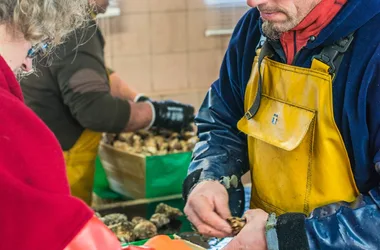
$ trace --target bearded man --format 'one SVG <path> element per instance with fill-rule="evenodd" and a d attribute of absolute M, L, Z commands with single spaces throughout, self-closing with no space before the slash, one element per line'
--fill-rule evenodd
<path fill-rule="evenodd" d="M 233 34 L 221 68 L 219 79 L 213 83 L 196 118 L 200 140 L 195 149 L 188 176 L 184 184 L 183 196 L 186 201 L 185 213 L 201 234 L 222 237 L 231 235 L 232 230 L 226 220 L 230 215 L 241 216 L 244 203 L 242 183 L 225 183 L 229 179 L 237 179 L 250 170 L 252 182 L 250 209 L 245 213 L 246 225 L 225 249 L 378 249 L 380 244 L 380 150 L 380 111 L 379 107 L 380 87 L 380 33 L 376 31 L 380 22 L 380 1 L 373 0 L 247 0 L 252 8 L 242 17 Z"/>

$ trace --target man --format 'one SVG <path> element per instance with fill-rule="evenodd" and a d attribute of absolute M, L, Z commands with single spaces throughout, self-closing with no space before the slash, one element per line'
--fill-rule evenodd
<path fill-rule="evenodd" d="M 184 183 L 185 213 L 201 233 L 221 237 L 231 235 L 231 228 L 224 220 L 231 215 L 239 216 L 244 199 L 241 183 L 234 182 L 250 169 L 252 177 L 251 208 L 245 215 L 247 224 L 225 249 L 378 249 L 380 245 L 380 177 L 376 170 L 380 171 L 380 111 L 379 107 L 380 85 L 380 35 L 377 31 L 380 23 L 380 2 L 375 0 L 247 0 L 252 8 L 239 22 L 234 32 L 222 66 L 220 76 L 210 89 L 196 119 L 200 140 L 195 149 L 188 177 Z"/>
<path fill-rule="evenodd" d="M 123 82 L 118 75 L 105 67 L 103 50 L 104 42 L 102 34 L 93 19 L 86 27 L 78 30 L 61 46 L 53 52 L 57 55 L 50 58 L 38 58 L 37 73 L 24 79 L 21 84 L 27 105 L 32 108 L 54 133 L 58 139 L 64 152 L 69 182 L 72 194 L 91 204 L 94 170 L 94 164 L 102 132 L 117 133 L 147 128 L 152 126 L 179 131 L 189 126 L 193 119 L 194 111 L 193 107 L 171 101 L 156 102 L 136 93 Z M 97 0 L 96 14 L 105 12 L 108 5 L 108 0 Z"/>

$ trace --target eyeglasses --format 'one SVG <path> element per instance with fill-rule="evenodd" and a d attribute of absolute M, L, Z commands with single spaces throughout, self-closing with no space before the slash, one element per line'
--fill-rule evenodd
<path fill-rule="evenodd" d="M 27 57 L 32 59 L 39 55 L 41 55 L 46 54 L 50 47 L 51 41 L 50 39 L 46 39 L 42 41 L 42 42 L 32 46 L 29 50 L 27 54 Z"/>

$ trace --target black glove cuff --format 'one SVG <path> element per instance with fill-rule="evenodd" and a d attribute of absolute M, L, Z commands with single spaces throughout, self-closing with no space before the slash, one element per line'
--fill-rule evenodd
<path fill-rule="evenodd" d="M 134 102 L 141 102 L 150 101 L 150 99 L 142 94 L 139 94 L 135 97 Z"/>
<path fill-rule="evenodd" d="M 196 183 L 198 183 L 199 180 L 203 169 L 197 169 L 188 175 L 183 183 L 182 195 L 183 199 L 185 202 L 186 204 L 188 196 L 191 191 Z"/>
<path fill-rule="evenodd" d="M 277 223 L 276 227 L 278 239 L 279 247 L 280 250 L 295 250 L 293 249 L 302 250 L 309 250 L 309 246 L 305 226 L 305 220 L 306 216 L 301 213 L 285 213 L 287 214 L 280 215 L 277 219 Z"/>

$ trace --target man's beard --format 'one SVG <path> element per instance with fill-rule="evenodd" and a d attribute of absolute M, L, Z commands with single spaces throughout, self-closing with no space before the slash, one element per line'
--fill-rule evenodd
<path fill-rule="evenodd" d="M 283 33 L 288 31 L 292 29 L 298 25 L 299 21 L 295 19 L 291 18 L 285 23 L 281 24 L 280 24 L 272 22 L 266 21 L 263 22 L 262 28 L 263 32 L 268 38 L 272 40 L 276 40 L 280 39 L 280 38 Z"/>
<path fill-rule="evenodd" d="M 281 12 L 287 16 L 287 20 L 281 23 L 271 22 L 263 20 L 262 30 L 263 32 L 269 39 L 276 40 L 280 39 L 280 38 L 282 34 L 291 30 L 304 20 L 304 19 L 315 7 L 320 1 L 315 0 L 310 6 L 308 10 L 301 12 L 295 13 L 291 13 L 285 10 L 281 9 L 271 9 L 267 8 L 267 10 L 270 10 L 274 12 L 277 11 Z M 264 11 L 265 9 L 264 7 L 263 9 L 259 9 L 260 11 Z"/>

